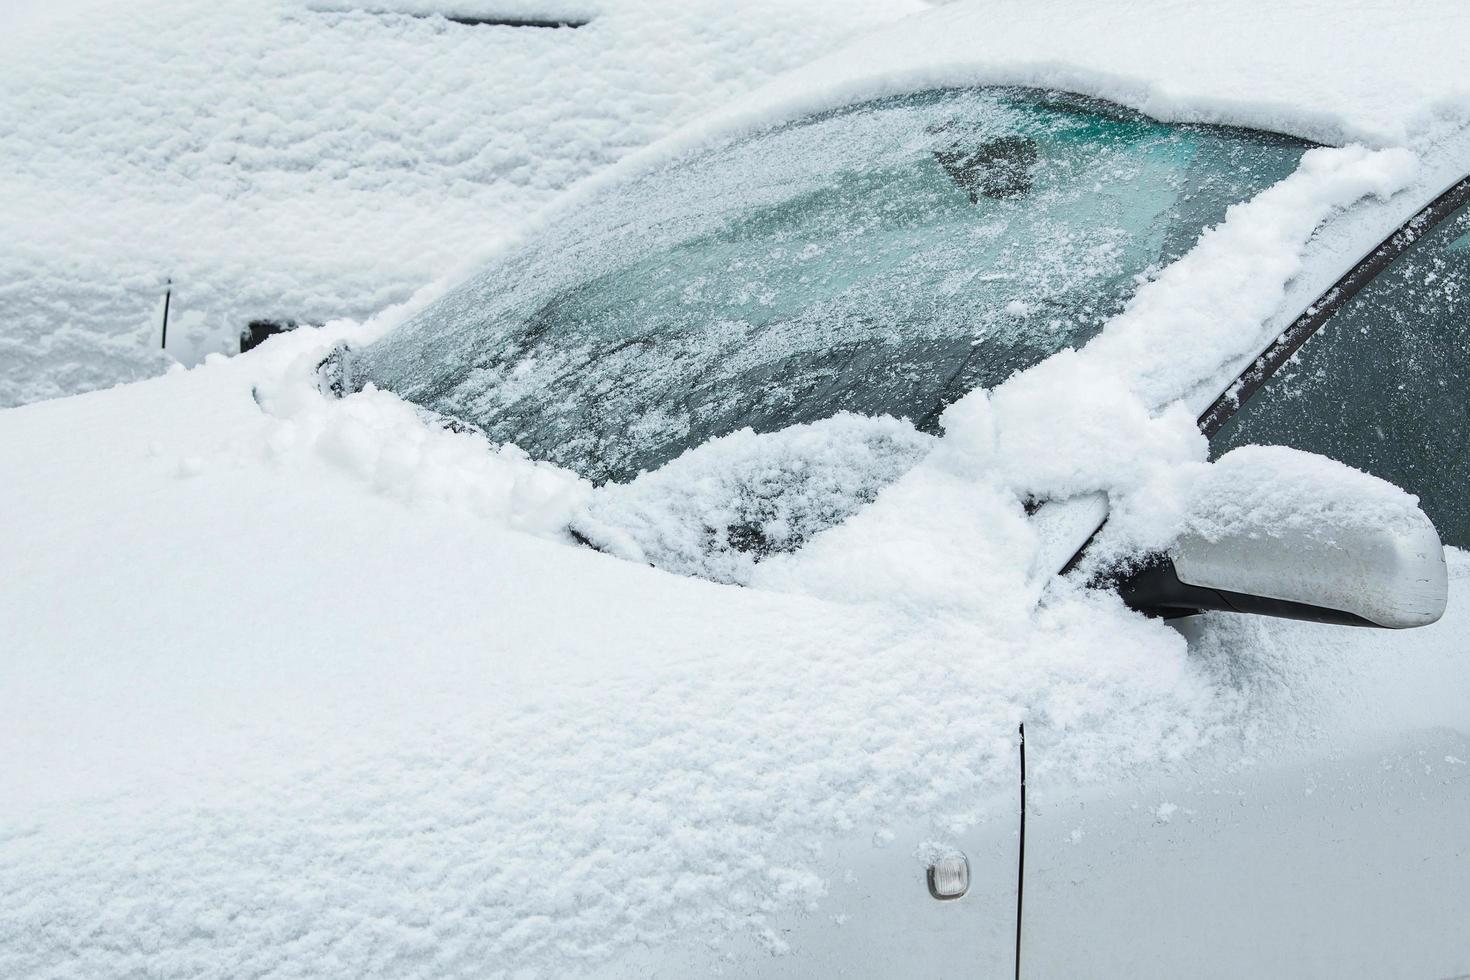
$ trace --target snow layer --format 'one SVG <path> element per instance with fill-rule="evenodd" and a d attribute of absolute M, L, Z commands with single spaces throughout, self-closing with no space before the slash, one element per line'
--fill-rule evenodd
<path fill-rule="evenodd" d="M 1278 446 L 1242 446 L 1212 462 L 1161 468 L 1138 493 L 1125 497 L 1111 515 L 1098 549 L 1098 558 L 1167 550 L 1181 535 L 1193 535 L 1215 542 L 1232 536 L 1265 534 L 1286 538 L 1367 531 L 1406 534 L 1419 528 L 1424 520 L 1416 497 L 1381 479 L 1325 457 Z"/>
<path fill-rule="evenodd" d="M 748 932 L 779 953 L 783 917 L 822 906 L 833 868 L 822 844 L 836 838 L 882 841 L 891 824 L 921 821 L 940 839 L 1009 806 L 1014 724 L 1023 719 L 1039 745 L 1038 779 L 1124 781 L 1137 767 L 1182 764 L 1209 744 L 1295 729 L 1287 710 L 1347 734 L 1332 701 L 1386 676 L 1437 689 L 1428 716 L 1409 690 L 1389 699 L 1377 725 L 1451 724 L 1470 693 L 1462 652 L 1470 558 L 1452 553 L 1452 618 L 1402 641 L 1332 631 L 1291 635 L 1290 656 L 1310 656 L 1318 672 L 1265 683 L 1239 661 L 1289 656 L 1269 624 L 1215 634 L 1198 658 L 1170 628 L 1127 612 L 1115 597 L 1063 585 L 1039 609 L 1023 571 L 1036 542 L 1015 489 L 977 475 L 977 450 L 1007 427 L 988 399 L 961 402 L 948 437 L 868 508 L 797 553 L 756 566 L 784 591 L 732 588 L 678 576 L 559 543 L 591 492 L 576 478 L 447 428 L 381 391 L 332 400 L 316 390 L 315 367 L 333 343 L 382 331 L 384 325 L 344 325 L 274 338 L 255 352 L 142 384 L 0 413 L 0 539 L 14 570 L 0 604 L 0 735 L 8 786 L 0 808 L 0 974 L 57 976 L 239 974 L 572 976 L 679 934 L 718 944 Z"/>
<path fill-rule="evenodd" d="M 1037 746 L 1036 779 L 1126 782 L 1140 767 L 1185 766 L 1207 745 L 1240 741 L 1247 754 L 1278 740 L 1465 725 L 1470 556 L 1450 552 L 1451 609 L 1444 623 L 1399 636 L 1254 621 L 1212 620 L 1191 657 L 1182 636 L 1125 610 L 1114 596 L 1030 577 L 1044 543 L 1022 498 L 1101 486 L 1123 507 L 1161 474 L 1198 465 L 1201 448 L 1163 375 L 1120 355 L 1130 331 L 1208 330 L 1201 364 L 1247 352 L 1318 222 L 1365 194 L 1388 193 L 1409 174 L 1403 154 L 1326 150 L 1274 195 L 1243 206 L 1088 347 L 954 405 L 938 445 L 848 521 L 752 569 L 753 590 L 677 576 L 562 544 L 562 528 L 597 503 L 580 480 L 445 427 L 380 391 L 330 401 L 314 389 L 314 367 L 339 338 L 360 342 L 397 319 L 274 338 L 255 352 L 133 386 L 0 412 L 0 547 L 10 571 L 0 602 L 0 751 L 7 782 L 0 808 L 0 975 L 574 975 L 677 934 L 718 943 L 748 931 L 779 952 L 783 916 L 820 907 L 834 868 L 822 845 L 835 838 L 883 841 L 897 822 L 926 822 L 938 839 L 1010 807 L 1014 724 L 1023 719 Z M 1012 19 L 942 9 L 932 21 L 1027 49 L 1021 6 Z M 1048 35 L 1058 53 L 1107 33 L 1080 10 Z M 1112 425 L 1134 437 L 1095 454 L 1073 433 Z M 1152 64 L 1136 41 L 1119 37 L 1114 57 Z M 1072 54 L 1092 66 L 1104 59 L 1097 44 Z M 1314 89 L 1303 93 L 1297 124 L 1314 113 Z M 1049 77 L 1105 78 L 1092 68 Z M 1434 36 L 1422 65 L 1434 76 Z"/>
<path fill-rule="evenodd" d="M 1037 545 L 1021 496 L 1096 479 L 1126 500 L 1152 452 L 1161 468 L 1201 451 L 1173 408 L 1154 415 L 1083 351 L 1039 366 L 1054 396 L 1044 412 L 1027 376 L 952 406 L 936 449 L 898 423 L 850 419 L 696 449 L 667 478 L 611 489 L 605 505 L 576 477 L 449 428 L 382 391 L 333 400 L 318 391 L 315 367 L 332 344 L 382 334 L 405 310 L 362 328 L 346 323 L 272 339 L 255 353 L 131 387 L 0 414 L 6 494 L 0 537 L 19 566 L 0 608 L 6 647 L 0 729 L 9 774 L 0 857 L 0 971 L 8 975 L 300 971 L 314 975 L 536 973 L 561 976 L 677 933 L 719 939 L 750 930 L 779 952 L 781 916 L 821 905 L 829 875 L 819 844 L 835 837 L 879 838 L 892 822 L 923 820 L 941 837 L 987 816 L 995 787 L 1008 785 L 1012 725 L 1021 719 L 1049 746 L 1041 768 L 1057 779 L 1110 780 L 1258 728 L 1281 728 L 1280 701 L 1310 712 L 1382 658 L 1441 664 L 1459 647 L 1460 620 L 1430 628 L 1410 648 L 1374 645 L 1284 693 L 1234 674 L 1228 629 L 1192 660 L 1177 633 L 1125 611 L 1114 597 L 1063 586 L 1037 611 L 1038 589 L 1024 573 Z M 871 474 L 874 460 L 832 452 L 860 432 L 924 458 L 850 521 L 751 571 L 763 592 L 679 578 L 563 544 L 565 527 L 604 506 L 678 560 L 687 542 L 660 536 L 701 521 L 743 483 L 728 476 L 754 462 L 788 473 L 801 457 Z M 1131 466 L 1099 456 L 1076 472 L 1006 463 L 1036 440 L 1061 440 L 1075 426 L 1128 424 L 1141 444 Z M 1452 555 L 1454 601 L 1462 602 L 1470 564 Z M 1337 187 L 1331 169 L 1292 177 L 1298 186 Z M 1253 221 L 1250 207 L 1234 211 L 1219 235 Z M 1224 263 L 1220 276 L 1254 273 L 1251 264 Z"/>
<path fill-rule="evenodd" d="M 217 973 L 483 975 L 486 970 L 564 975 L 677 932 L 718 938 L 751 929 L 779 949 L 778 916 L 819 902 L 826 886 L 819 841 L 915 817 L 952 830 L 982 818 L 989 794 L 1009 776 L 1013 722 L 1055 729 L 1050 766 L 1094 780 L 1144 760 L 1182 756 L 1233 724 L 1239 701 L 1189 664 L 1180 637 L 1098 595 L 1059 602 L 1023 633 L 986 617 L 827 602 L 686 579 L 548 540 L 576 487 L 513 453 L 486 454 L 377 392 L 336 401 L 309 393 L 310 370 L 333 338 L 305 333 L 274 339 L 253 354 L 129 387 L 0 414 L 0 465 L 7 496 L 0 533 L 16 571 L 0 605 L 0 735 L 7 771 L 0 873 L 0 974 L 67 976 Z M 1097 633 L 1129 638 L 1123 655 L 1097 657 Z M 394 462 L 434 460 L 427 482 Z"/>
<path fill-rule="evenodd" d="M 374 313 L 489 247 L 560 189 L 863 30 L 915 8 L 908 0 L 827 0 L 801 5 L 628 0 L 579 8 L 593 20 L 576 31 L 473 26 L 397 12 L 393 4 L 336 4 L 342 11 L 318 11 L 297 0 L 146 0 L 118 5 L 69 0 L 44 10 L 25 4 L 8 14 L 0 56 L 0 407 L 159 374 L 170 361 L 158 348 L 165 279 L 173 278 L 169 353 L 186 364 L 233 345 L 248 319 L 270 317 L 314 321 Z M 424 3 L 413 11 L 548 13 L 547 4 Z"/>
<path fill-rule="evenodd" d="M 1101 6 L 1066 0 L 988 0 L 949 4 L 885 30 L 876 31 L 836 53 L 793 72 L 755 100 L 730 108 L 730 118 L 767 113 L 778 102 L 783 111 L 936 85 L 1015 84 L 1079 92 L 1127 105 L 1158 119 L 1238 125 L 1291 134 L 1327 144 L 1362 142 L 1378 148 L 1396 145 L 1425 146 L 1470 120 L 1470 83 L 1463 71 L 1463 41 L 1470 32 L 1470 8 L 1457 0 L 1423 0 L 1407 5 L 1387 0 L 1307 0 L 1182 3 L 1177 0 L 1134 0 Z"/>

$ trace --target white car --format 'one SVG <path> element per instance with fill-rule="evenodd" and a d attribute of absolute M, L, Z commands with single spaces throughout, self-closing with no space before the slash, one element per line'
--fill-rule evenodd
<path fill-rule="evenodd" d="M 141 386 L 0 414 L 0 441 L 19 487 L 3 528 L 37 581 L 9 603 L 15 748 L 24 825 L 0 843 L 0 961 L 13 975 L 974 976 L 1424 976 L 1470 973 L 1470 494 L 1470 112 L 1458 80 L 1470 17 L 1450 3 L 1409 16 L 1385 3 L 1345 13 L 1304 1 L 1217 14 L 1208 40 L 1170 4 L 1130 4 L 1125 15 L 1052 3 L 955 5 L 917 17 L 620 166 L 550 210 L 476 276 L 379 323 L 276 337 L 249 355 Z M 55 513 L 54 487 L 102 480 L 148 440 L 162 469 L 122 479 L 116 521 L 69 529 Z M 146 551 L 142 567 L 199 590 L 206 617 L 118 574 Z M 253 508 L 207 563 L 190 547 L 224 508 Z M 164 718 L 106 742 L 121 701 Z M 89 560 L 76 597 L 47 597 Z M 198 736 L 198 758 L 160 743 Z"/>

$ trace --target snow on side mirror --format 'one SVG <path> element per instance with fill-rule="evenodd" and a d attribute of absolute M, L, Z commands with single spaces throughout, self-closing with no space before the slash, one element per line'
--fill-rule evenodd
<path fill-rule="evenodd" d="M 1326 458 L 1281 447 L 1244 447 L 1195 472 L 1174 489 L 1178 532 L 1170 544 L 1118 582 L 1119 594 L 1136 610 L 1169 617 L 1205 610 L 1232 611 L 1328 623 L 1404 629 L 1436 622 L 1445 610 L 1448 592 L 1447 567 L 1438 533 L 1413 496 L 1379 479 Z"/>

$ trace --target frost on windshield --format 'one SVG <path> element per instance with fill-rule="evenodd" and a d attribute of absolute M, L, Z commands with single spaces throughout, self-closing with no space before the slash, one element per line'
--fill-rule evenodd
<path fill-rule="evenodd" d="M 598 482 L 627 480 L 709 440 L 748 427 L 766 433 L 844 413 L 902 418 L 933 434 L 945 405 L 1094 335 L 1153 269 L 1182 254 L 1226 209 L 1292 171 L 1303 144 L 1246 131 L 1162 124 L 1091 101 L 1029 89 L 939 90 L 866 103 L 734 139 L 627 180 L 575 209 L 561 211 L 528 241 L 363 353 L 358 377 L 482 428 L 494 441 L 509 442 Z"/>
<path fill-rule="evenodd" d="M 626 484 L 608 484 L 595 491 L 585 516 L 573 522 L 574 532 L 596 547 L 632 560 L 644 561 L 669 571 L 729 583 L 748 584 L 755 564 L 773 554 L 796 551 L 812 534 L 843 521 L 926 455 L 935 441 L 901 420 L 845 415 L 760 436 L 747 428 L 711 441 Z"/>

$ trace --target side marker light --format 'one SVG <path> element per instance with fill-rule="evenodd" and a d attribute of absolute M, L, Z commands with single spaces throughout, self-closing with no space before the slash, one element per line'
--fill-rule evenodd
<path fill-rule="evenodd" d="M 937 859 L 927 869 L 927 881 L 930 894 L 937 900 L 952 900 L 962 897 L 969 888 L 969 868 L 966 856 L 959 852 L 953 852 Z"/>

